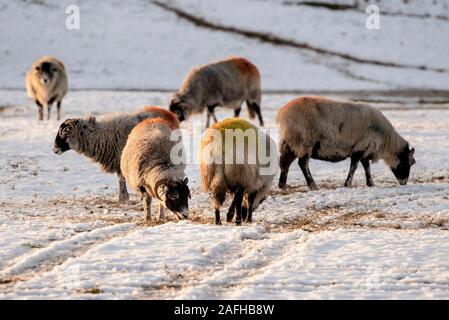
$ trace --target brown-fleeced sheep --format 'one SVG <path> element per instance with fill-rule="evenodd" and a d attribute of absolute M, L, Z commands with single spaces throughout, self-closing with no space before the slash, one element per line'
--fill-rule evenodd
<path fill-rule="evenodd" d="M 260 74 L 256 66 L 244 58 L 236 57 L 233 56 L 226 59 L 200 66 L 195 67 L 189 71 L 180 88 L 173 98 L 170 105 L 170 111 L 176 113 L 180 121 L 184 121 L 192 114 L 201 113 L 207 108 L 207 114 L 206 127 L 209 127 L 211 115 L 216 123 L 217 119 L 213 110 L 217 107 L 222 107 L 234 109 L 234 116 L 238 117 L 240 113 L 242 104 L 245 100 L 251 120 L 257 114 L 261 126 L 264 125 L 260 109 L 261 99 Z"/>
<path fill-rule="evenodd" d="M 281 174 L 278 187 L 285 187 L 289 168 L 296 157 L 310 189 L 316 189 L 316 185 L 310 172 L 308 163 L 310 158 L 333 162 L 341 161 L 347 158 L 351 159 L 350 171 L 344 186 L 351 187 L 354 173 L 360 160 L 365 170 L 367 186 L 373 186 L 373 181 L 370 170 L 370 160 L 375 161 L 383 159 L 390 168 L 400 184 L 405 185 L 408 180 L 411 166 L 415 163 L 414 154 L 415 148 L 410 149 L 408 142 L 400 136 L 385 116 L 377 108 L 361 103 L 335 101 L 317 97 L 301 97 L 293 100 L 280 109 L 277 115 L 277 121 L 280 131 L 280 162 Z"/>
<path fill-rule="evenodd" d="M 230 118 L 214 124 L 203 135 L 200 148 L 201 160 L 200 166 L 202 187 L 204 191 L 210 191 L 212 195 L 212 205 L 215 215 L 215 224 L 221 224 L 220 213 L 220 208 L 224 201 L 227 193 L 234 194 L 233 200 L 227 215 L 227 221 L 231 222 L 236 211 L 235 225 L 241 225 L 242 219 L 251 222 L 253 212 L 265 198 L 269 190 L 278 168 L 278 157 L 275 143 L 270 137 L 245 120 Z"/>

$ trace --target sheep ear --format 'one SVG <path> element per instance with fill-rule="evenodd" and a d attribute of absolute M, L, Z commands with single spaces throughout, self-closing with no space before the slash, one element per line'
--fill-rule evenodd
<path fill-rule="evenodd" d="M 187 185 L 189 181 L 188 177 L 186 177 L 183 181 L 183 183 Z"/>
<path fill-rule="evenodd" d="M 409 153 L 409 160 L 410 166 L 414 165 L 416 162 L 416 161 L 414 157 L 415 148 L 412 148 Z"/>
<path fill-rule="evenodd" d="M 166 197 L 169 189 L 168 185 L 164 184 L 165 185 L 162 185 L 157 188 L 157 192 L 159 196 L 162 201 L 166 201 Z"/>

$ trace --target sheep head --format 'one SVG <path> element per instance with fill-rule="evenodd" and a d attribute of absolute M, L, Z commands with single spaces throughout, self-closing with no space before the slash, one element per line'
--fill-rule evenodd
<path fill-rule="evenodd" d="M 180 219 L 184 219 L 188 218 L 188 213 L 189 209 L 188 205 L 188 201 L 191 197 L 190 190 L 188 186 L 188 177 L 183 180 L 179 181 L 166 181 L 160 184 L 157 188 L 157 193 L 160 200 L 164 206 L 172 212 Z"/>

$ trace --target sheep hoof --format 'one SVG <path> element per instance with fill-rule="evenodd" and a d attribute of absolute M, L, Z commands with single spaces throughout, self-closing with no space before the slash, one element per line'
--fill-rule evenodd
<path fill-rule="evenodd" d="M 278 186 L 280 189 L 284 189 L 286 187 L 286 183 L 279 183 Z"/>
<path fill-rule="evenodd" d="M 218 225 L 222 225 L 221 221 L 216 221 L 215 224 Z"/>
<path fill-rule="evenodd" d="M 119 194 L 118 201 L 121 203 L 127 203 L 129 199 L 129 195 L 127 194 Z"/>
<path fill-rule="evenodd" d="M 240 221 L 237 222 L 236 220 L 235 225 L 238 226 L 242 226 L 242 222 Z"/>
<path fill-rule="evenodd" d="M 315 185 L 317 184 L 311 184 L 310 186 L 309 184 L 309 189 L 313 191 L 319 190 L 319 188 Z"/>
<path fill-rule="evenodd" d="M 373 187 L 374 185 L 375 184 L 371 181 L 372 182 L 368 182 L 367 185 L 369 187 Z"/>

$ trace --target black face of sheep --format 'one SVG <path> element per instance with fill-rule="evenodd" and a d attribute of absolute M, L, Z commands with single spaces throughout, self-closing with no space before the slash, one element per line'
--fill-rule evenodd
<path fill-rule="evenodd" d="M 37 76 L 39 80 L 44 86 L 48 86 L 51 82 L 54 76 L 54 75 L 58 70 L 58 69 L 48 62 L 43 62 L 43 63 L 39 65 L 35 68 L 37 72 Z"/>
<path fill-rule="evenodd" d="M 177 115 L 178 118 L 180 122 L 187 120 L 188 114 L 188 109 L 185 104 L 185 103 L 181 101 L 178 99 L 173 99 L 170 104 L 169 109 L 172 112 Z"/>
<path fill-rule="evenodd" d="M 412 147 L 411 151 L 407 145 L 399 155 L 398 153 L 398 163 L 396 167 L 394 168 L 392 167 L 390 168 L 397 179 L 400 185 L 406 185 L 410 174 L 410 167 L 416 163 L 414 156 L 415 149 L 413 148 Z"/>
<path fill-rule="evenodd" d="M 54 143 L 53 152 L 59 155 L 71 149 L 70 144 L 70 140 L 74 138 L 76 132 L 77 124 L 77 119 L 68 119 L 61 124 L 58 130 Z"/>
<path fill-rule="evenodd" d="M 191 197 L 189 187 L 187 186 L 188 178 L 185 178 L 183 181 L 179 181 L 170 183 L 164 185 L 164 190 L 165 196 L 163 200 L 166 207 L 171 211 L 177 215 L 179 219 L 184 219 L 188 218 L 188 211 L 189 209 L 188 205 L 188 201 Z"/>

